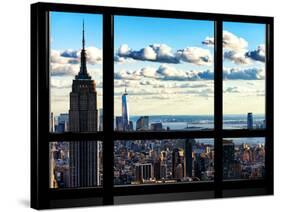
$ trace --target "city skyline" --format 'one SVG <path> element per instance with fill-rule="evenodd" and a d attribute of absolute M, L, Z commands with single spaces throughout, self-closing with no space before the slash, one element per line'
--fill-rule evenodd
<path fill-rule="evenodd" d="M 214 159 L 215 154 L 213 138 L 207 139 L 193 139 L 134 140 L 118 140 L 114 142 L 114 185 L 166 183 L 172 183 L 214 180 Z M 72 77 L 71 90 L 68 94 L 69 108 L 68 113 L 60 113 L 56 124 L 52 106 L 50 116 L 50 132 L 64 132 L 68 131 L 77 133 L 90 132 L 95 132 L 103 128 L 102 124 L 103 114 L 102 108 L 98 108 L 98 98 L 97 85 L 100 75 L 96 76 L 88 70 L 88 63 L 91 67 L 103 61 L 100 57 L 94 58 L 97 49 L 91 48 L 86 48 L 84 22 L 83 18 L 80 40 L 82 45 L 81 51 L 69 50 L 61 52 L 51 52 L 51 89 L 59 89 L 54 84 L 52 77 L 59 78 L 68 74 L 69 69 L 65 70 L 66 66 L 79 65 L 79 73 L 74 72 L 67 77 Z M 100 141 L 66 142 L 58 141 L 49 143 L 49 188 L 60 188 L 93 187 L 102 185 L 103 179 L 102 157 L 101 155 L 102 149 Z M 258 179 L 265 177 L 265 157 L 264 138 L 253 138 L 240 144 L 239 138 L 223 140 L 223 173 L 224 179 Z M 198 47 L 192 47 L 180 50 L 174 55 L 166 45 L 157 45 L 153 44 L 140 50 L 132 50 L 126 45 L 121 46 L 115 60 L 122 63 L 128 60 L 136 60 L 140 62 L 177 64 L 187 63 L 191 66 L 207 67 L 213 63 L 208 51 Z M 213 71 L 181 72 L 175 69 L 172 76 L 168 67 L 162 65 L 157 71 L 143 69 L 139 72 L 125 72 L 115 73 L 115 80 L 139 80 L 141 84 L 143 78 L 151 78 L 155 80 L 164 81 L 209 81 L 213 79 Z M 123 92 L 115 96 L 121 100 L 121 116 L 116 116 L 116 130 L 123 131 L 134 131 L 134 124 L 130 117 L 129 105 L 134 110 L 137 99 L 129 103 L 127 89 L 129 87 L 125 81 Z M 241 42 L 245 46 L 245 41 L 239 38 L 235 43 L 227 42 L 229 38 L 233 39 L 233 34 L 224 32 L 224 48 L 232 49 L 224 51 L 225 58 L 231 59 L 237 63 L 247 63 L 251 57 L 261 61 L 260 50 L 255 52 L 244 52 L 241 56 L 241 49 L 237 48 L 236 44 Z M 142 131 L 150 130 L 154 131 L 173 130 L 171 123 L 175 122 L 175 119 L 166 121 L 149 122 L 153 117 L 149 113 L 155 111 L 151 107 L 145 116 L 140 117 L 135 121 L 136 129 Z M 246 128 L 250 130 L 264 126 L 264 120 L 260 123 L 254 122 L 253 109 L 249 111 L 245 122 Z M 253 77 L 252 72 L 246 71 L 238 72 L 224 72 L 224 78 L 236 79 Z M 195 123 L 184 121 L 187 126 L 179 130 L 190 129 L 204 130 L 209 128 L 204 125 L 205 120 L 201 117 L 198 121 L 200 126 L 188 126 Z M 212 45 L 212 38 L 208 36 L 202 44 L 207 46 Z M 238 127 L 245 126 L 238 121 Z M 206 54 L 198 57 L 195 54 Z M 144 94 L 145 97 L 152 94 Z M 171 121 L 170 125 L 164 125 Z M 200 88 L 195 85 L 195 89 Z"/>
<path fill-rule="evenodd" d="M 127 100 L 130 105 L 130 115 L 134 116 L 157 115 L 213 115 L 214 100 L 213 81 L 213 22 L 209 21 L 179 20 L 154 18 L 115 16 L 115 99 L 114 111 L 116 117 L 121 114 L 121 97 L 125 87 L 127 88 L 128 96 Z M 67 113 L 69 103 L 67 94 L 70 90 L 73 76 L 77 74 L 80 68 L 77 62 L 81 48 L 79 44 L 81 23 L 84 18 L 87 29 L 86 36 L 90 38 L 86 42 L 86 49 L 88 53 L 88 71 L 95 79 L 97 86 L 98 109 L 102 109 L 102 15 L 51 12 L 51 75 L 50 79 L 51 85 L 51 110 L 56 117 L 61 113 Z M 250 24 L 246 26 L 238 24 L 224 23 L 224 40 L 230 42 L 229 49 L 243 51 L 245 58 L 238 57 L 241 52 L 232 57 L 225 57 L 225 68 L 224 92 L 225 105 L 224 114 L 245 114 L 249 112 L 256 114 L 264 114 L 265 101 L 264 96 L 264 64 L 263 59 L 264 50 L 262 45 L 258 48 L 259 44 L 264 44 L 264 25 Z M 237 56 L 239 61 L 245 60 L 245 64 L 237 66 Z M 232 101 L 244 103 L 237 108 Z M 246 27 L 252 30 L 242 30 Z M 163 52 L 162 57 L 157 52 Z M 175 57 L 181 53 L 182 57 Z"/>
<path fill-rule="evenodd" d="M 214 159 L 215 155 L 213 139 L 165 139 L 159 140 L 133 140 L 125 141 L 119 140 L 115 142 L 114 149 L 114 185 L 126 185 L 131 184 L 135 185 L 144 184 L 151 184 L 176 183 L 200 181 L 214 181 Z M 253 138 L 227 138 L 223 140 L 223 180 L 236 179 L 261 179 L 265 177 L 265 139 L 261 137 Z"/>
<path fill-rule="evenodd" d="M 138 184 L 171 183 L 202 181 L 210 181 L 214 180 L 214 143 L 213 139 L 164 139 L 162 140 L 139 140 L 125 141 L 119 140 L 115 142 L 114 149 L 114 185 Z"/>
<path fill-rule="evenodd" d="M 58 162 L 61 158 L 59 153 L 58 158 L 56 162 L 54 154 L 59 146 L 65 143 L 62 142 L 54 143 L 50 143 L 50 184 L 51 188 L 57 188 L 60 184 L 70 188 L 81 187 L 93 187 L 101 185 L 100 175 L 99 175 L 101 167 L 99 166 L 100 162 L 98 141 L 85 141 L 81 142 L 70 142 L 67 146 L 68 152 L 65 147 L 64 153 L 69 156 L 62 156 L 68 160 L 67 167 L 64 163 L 62 167 Z M 67 131 L 78 133 L 89 132 L 96 132 L 98 129 L 98 116 L 97 101 L 96 82 L 88 72 L 87 69 L 87 53 L 85 47 L 85 34 L 84 21 L 83 19 L 81 34 L 81 43 L 82 49 L 80 53 L 80 58 L 79 62 L 80 66 L 79 73 L 73 78 L 72 85 L 72 89 L 69 95 L 69 116 L 67 113 L 64 122 L 68 119 Z M 49 127 L 53 130 L 53 124 Z M 65 123 L 62 127 L 62 128 L 66 127 Z M 63 132 L 67 129 L 62 129 Z M 53 119 L 53 114 L 51 116 Z"/>

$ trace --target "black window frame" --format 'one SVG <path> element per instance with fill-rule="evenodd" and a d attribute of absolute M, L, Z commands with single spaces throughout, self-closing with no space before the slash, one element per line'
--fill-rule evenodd
<path fill-rule="evenodd" d="M 151 202 L 160 200 L 156 195 L 162 194 L 167 196 L 174 192 L 174 197 L 167 200 L 176 200 L 189 199 L 188 193 L 197 192 L 213 192 L 213 196 L 205 198 L 220 198 L 229 196 L 222 191 L 233 191 L 231 196 L 243 196 L 244 189 L 252 189 L 251 196 L 260 194 L 269 195 L 273 194 L 273 89 L 273 17 L 268 17 L 222 14 L 175 11 L 128 8 L 110 7 L 51 3 L 37 3 L 31 5 L 31 207 L 37 209 L 97 205 L 111 205 L 120 203 L 114 198 L 119 197 L 127 198 L 142 195 L 148 195 Z M 214 21 L 215 42 L 214 49 L 214 94 L 214 129 L 209 131 L 199 131 L 139 132 L 115 132 L 113 123 L 114 111 L 114 15 L 186 19 Z M 49 15 L 50 11 L 82 13 L 94 13 L 103 15 L 103 62 L 103 81 L 103 131 L 92 133 L 74 133 L 70 132 L 59 134 L 49 132 L 49 41 Z M 214 138 L 215 158 L 215 182 L 133 186 L 113 186 L 113 178 L 114 155 L 113 151 L 114 140 L 155 139 L 166 139 L 169 138 Z M 266 92 L 265 97 L 266 109 L 265 113 L 266 121 L 266 128 L 254 130 L 240 129 L 227 130 L 222 127 L 223 113 L 223 78 L 222 73 L 223 65 L 222 26 L 225 21 L 245 23 L 258 23 L 266 25 Z M 49 142 L 60 140 L 69 141 L 100 140 L 103 144 L 103 188 L 49 189 Z M 266 172 L 265 180 L 250 180 L 222 181 L 222 154 L 223 150 L 222 139 L 235 137 L 264 137 L 266 142 L 265 146 L 266 156 L 265 160 Z M 131 202 L 148 202 L 144 199 L 135 198 Z M 199 199 L 204 198 L 204 195 L 194 198 Z"/>

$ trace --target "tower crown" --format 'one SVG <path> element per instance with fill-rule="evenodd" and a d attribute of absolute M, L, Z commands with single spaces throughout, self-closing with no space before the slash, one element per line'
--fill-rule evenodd
<path fill-rule="evenodd" d="M 86 52 L 85 48 L 85 44 L 84 27 L 84 21 L 83 19 L 83 23 L 82 27 L 83 25 L 82 34 L 82 48 L 80 58 L 80 70 L 78 74 L 79 75 L 76 75 L 75 79 L 82 79 L 80 80 L 87 79 L 91 79 L 91 76 L 88 74 L 87 69 L 86 62 L 87 64 Z"/>

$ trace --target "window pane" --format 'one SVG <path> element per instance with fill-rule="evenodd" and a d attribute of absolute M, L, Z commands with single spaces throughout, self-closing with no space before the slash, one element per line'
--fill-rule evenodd
<path fill-rule="evenodd" d="M 214 83 L 213 79 L 214 73 L 213 62 L 214 48 L 213 50 L 214 22 L 210 21 L 186 20 L 176 19 L 116 16 L 115 17 L 114 41 L 115 49 L 114 82 L 114 99 L 115 129 L 119 131 L 129 131 L 140 130 L 144 131 L 153 130 L 204 130 L 213 128 L 214 116 Z"/>
<path fill-rule="evenodd" d="M 103 157 L 102 152 L 102 142 L 98 141 L 82 141 L 78 142 L 75 141 L 71 142 L 49 142 L 49 188 L 64 188 L 87 187 L 92 187 L 101 186 L 103 181 L 103 172 L 102 163 Z"/>
<path fill-rule="evenodd" d="M 202 181 L 213 181 L 214 177 L 214 143 L 213 139 L 165 139 L 161 140 L 119 140 L 114 142 L 114 185 L 125 185 L 132 184 L 136 185 L 141 184 L 157 184 Z"/>
<path fill-rule="evenodd" d="M 254 138 L 225 138 L 223 141 L 223 179 L 259 179 L 265 177 L 265 138 L 256 137 Z"/>
<path fill-rule="evenodd" d="M 265 24 L 253 24 L 241 23 L 223 22 L 223 49 L 224 57 L 223 64 L 224 68 L 223 75 L 223 104 L 224 120 L 223 127 L 226 129 L 256 129 L 265 128 Z"/>
<path fill-rule="evenodd" d="M 77 132 L 93 132 L 98 130 L 102 130 L 102 16 L 94 14 L 71 13 L 57 12 L 50 12 L 50 90 L 50 132 L 56 132 L 61 133 L 66 131 Z"/>

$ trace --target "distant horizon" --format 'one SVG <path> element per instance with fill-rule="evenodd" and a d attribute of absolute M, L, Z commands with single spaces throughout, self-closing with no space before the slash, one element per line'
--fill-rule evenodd
<path fill-rule="evenodd" d="M 163 114 L 158 115 L 152 114 L 146 115 L 148 114 L 144 115 L 143 114 L 141 115 L 129 115 L 129 117 L 133 117 L 146 116 L 203 116 L 214 117 L 214 115 L 204 114 L 196 114 L 192 115 L 192 114 Z M 241 116 L 239 115 L 243 116 L 248 114 L 249 113 L 244 114 L 240 113 L 242 114 L 223 114 L 223 116 Z M 253 116 L 265 116 L 265 112 L 264 114 L 258 113 L 256 113 L 248 112 L 253 114 Z M 68 112 L 62 112 L 59 114 L 55 114 L 53 113 L 56 117 L 62 114 L 68 114 Z M 121 116 L 121 114 L 119 115 L 114 115 L 114 117 Z M 101 107 L 100 109 L 102 109 Z"/>

